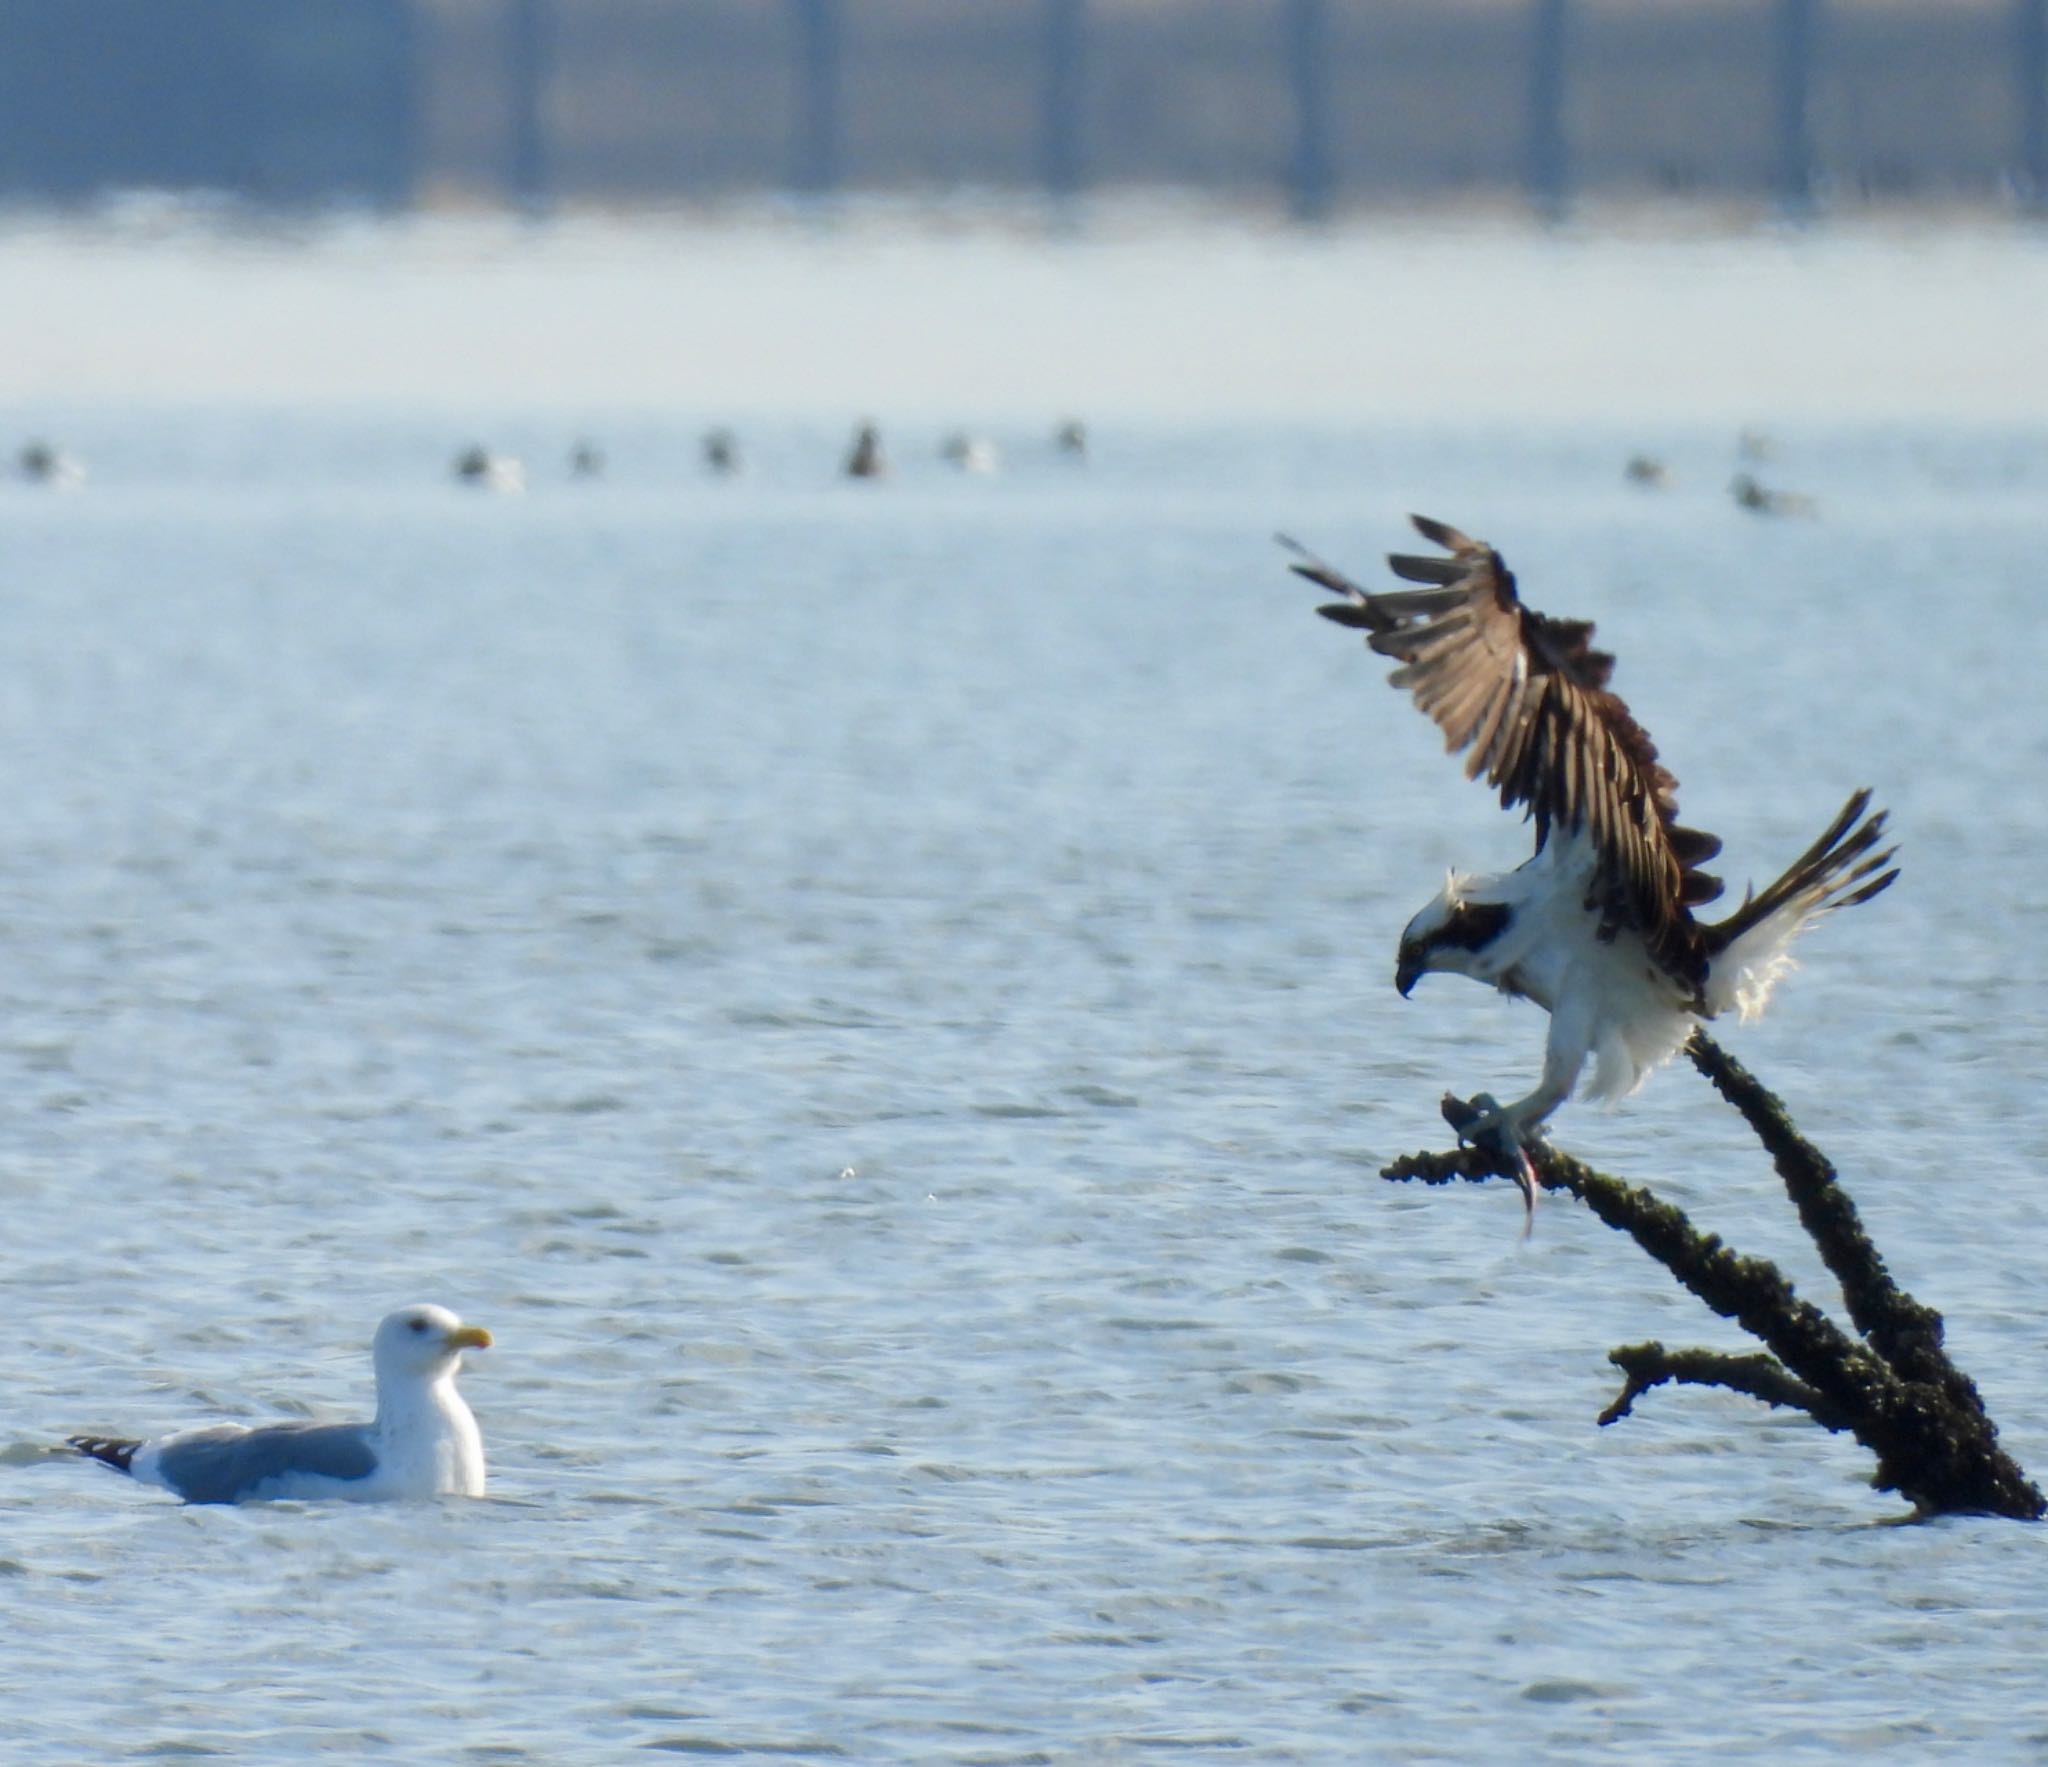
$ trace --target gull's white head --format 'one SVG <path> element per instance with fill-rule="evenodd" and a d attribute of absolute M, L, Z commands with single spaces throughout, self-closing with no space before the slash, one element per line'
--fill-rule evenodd
<path fill-rule="evenodd" d="M 382 1320 L 373 1339 L 373 1359 L 379 1381 L 389 1378 L 434 1380 L 454 1372 L 464 1349 L 489 1347 L 493 1339 L 483 1327 L 465 1325 L 455 1313 L 437 1305 L 422 1303 L 401 1308 Z"/>
<path fill-rule="evenodd" d="M 1510 923 L 1514 910 L 1497 886 L 1501 880 L 1477 878 L 1451 871 L 1439 893 L 1407 924 L 1397 950 L 1396 987 L 1405 998 L 1423 973 L 1454 972 L 1489 981 L 1494 978 L 1488 950 Z"/>

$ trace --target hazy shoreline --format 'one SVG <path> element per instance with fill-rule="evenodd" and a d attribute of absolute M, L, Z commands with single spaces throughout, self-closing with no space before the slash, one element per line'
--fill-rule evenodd
<path fill-rule="evenodd" d="M 2023 225 L 1895 213 L 1808 226 L 1722 223 L 1691 209 L 1623 211 L 1556 229 L 1481 209 L 1436 217 L 1396 211 L 1306 230 L 1253 210 L 1168 201 L 1099 207 L 1065 229 L 1032 204 L 876 202 L 816 213 L 782 203 L 652 215 L 581 214 L 538 225 L 482 214 L 386 221 L 346 216 L 276 228 L 236 212 L 153 203 L 71 217 L 15 217 L 0 233 L 0 318 L 19 345 L 0 366 L 0 399 L 15 407 L 115 400 L 225 403 L 520 402 L 539 406 L 712 407 L 744 417 L 858 413 L 989 421 L 1070 411 L 1157 421 L 1272 418 L 1309 422 L 1440 416 L 1795 420 L 1808 411 L 1861 419 L 2036 420 L 2048 352 L 2048 239 Z"/>

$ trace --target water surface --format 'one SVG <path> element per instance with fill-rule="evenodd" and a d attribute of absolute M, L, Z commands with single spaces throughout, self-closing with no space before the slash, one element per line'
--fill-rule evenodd
<path fill-rule="evenodd" d="M 1525 1086 L 1541 1048 L 1539 1015 L 1449 979 L 1393 995 L 1393 941 L 1447 866 L 1516 863 L 1523 843 L 1348 635 L 1318 622 L 1266 537 L 1284 527 L 1368 573 L 1416 506 L 1496 538 L 1541 605 L 1591 616 L 1734 879 L 1772 874 L 1865 782 L 1893 808 L 1907 871 L 1891 894 L 1820 929 L 1766 1023 L 1728 1036 L 1838 1161 L 1898 1275 L 1935 1306 L 2023 1463 L 2048 1467 L 2040 1281 L 2043 773 L 2048 431 L 1967 423 L 1789 422 L 1771 472 L 1821 500 L 1816 521 L 1759 522 L 1727 501 L 1735 436 L 1716 422 L 1098 422 L 1096 460 L 1077 470 L 1020 419 L 999 478 L 951 475 L 931 427 L 897 426 L 894 483 L 835 482 L 845 413 L 756 428 L 745 481 L 696 475 L 696 412 L 587 409 L 613 470 L 571 483 L 564 414 L 508 393 L 490 438 L 530 461 L 524 499 L 463 493 L 445 409 L 97 404 L 67 414 L 93 480 L 70 497 L 0 488 L 0 1062 L 10 1442 L 362 1407 L 373 1322 L 404 1300 L 439 1299 L 498 1334 L 465 1377 L 494 1459 L 487 1500 L 420 1507 L 193 1509 L 68 1461 L 4 1469 L 7 1750 L 31 1756 L 607 1761 L 637 1750 L 932 1761 L 1727 1758 L 2023 1758 L 2048 1739 L 2038 1532 L 1968 1519 L 1902 1528 L 1858 1449 L 1724 1395 L 1660 1393 L 1602 1432 L 1614 1343 L 1734 1341 L 1628 1244 L 1555 1198 L 1524 1245 L 1510 1188 L 1387 1186 L 1382 1161 L 1440 1139 L 1439 1092 Z M 1683 1067 L 1614 1115 L 1570 1111 L 1559 1135 L 1830 1295 L 1759 1152 Z M 1633 492 L 1618 469 L 1638 446 L 1671 460 L 1669 493 Z"/>

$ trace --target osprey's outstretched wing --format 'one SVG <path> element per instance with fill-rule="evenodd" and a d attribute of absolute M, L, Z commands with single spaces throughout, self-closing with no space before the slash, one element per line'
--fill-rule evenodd
<path fill-rule="evenodd" d="M 1449 556 L 1393 555 L 1388 562 L 1399 577 L 1430 587 L 1381 593 L 1367 591 L 1306 553 L 1293 569 L 1345 599 L 1318 610 L 1336 622 L 1365 630 L 1370 648 L 1399 662 L 1391 678 L 1444 730 L 1448 751 L 1470 750 L 1465 772 L 1497 786 L 1504 806 L 1524 805 L 1536 821 L 1539 850 L 1554 830 L 1589 836 L 1597 852 L 1603 921 L 1641 932 L 1661 964 L 1698 987 L 1708 958 L 1690 909 L 1721 894 L 1721 881 L 1697 868 L 1720 851 L 1719 839 L 1676 822 L 1676 784 L 1647 734 L 1608 686 L 1614 659 L 1591 647 L 1592 623 L 1549 618 L 1522 605 L 1513 575 L 1491 546 L 1418 515 L 1414 527 Z"/>

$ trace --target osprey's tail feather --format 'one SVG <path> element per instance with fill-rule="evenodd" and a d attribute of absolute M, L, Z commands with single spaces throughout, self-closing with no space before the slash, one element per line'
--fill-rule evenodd
<path fill-rule="evenodd" d="M 137 1451 L 145 1444 L 140 1440 L 106 1438 L 87 1436 L 67 1437 L 67 1445 L 78 1453 L 124 1473 L 132 1473 L 132 1462 Z"/>
<path fill-rule="evenodd" d="M 1821 836 L 1770 887 L 1750 897 L 1727 919 L 1704 929 L 1711 953 L 1705 1000 L 1710 1017 L 1734 1006 L 1745 1021 L 1762 1012 L 1777 981 L 1794 965 L 1789 949 L 1800 933 L 1816 919 L 1837 909 L 1869 900 L 1887 888 L 1899 874 L 1890 864 L 1896 848 L 1872 852 L 1884 835 L 1886 812 L 1869 813 L 1870 790 L 1857 791 Z"/>

